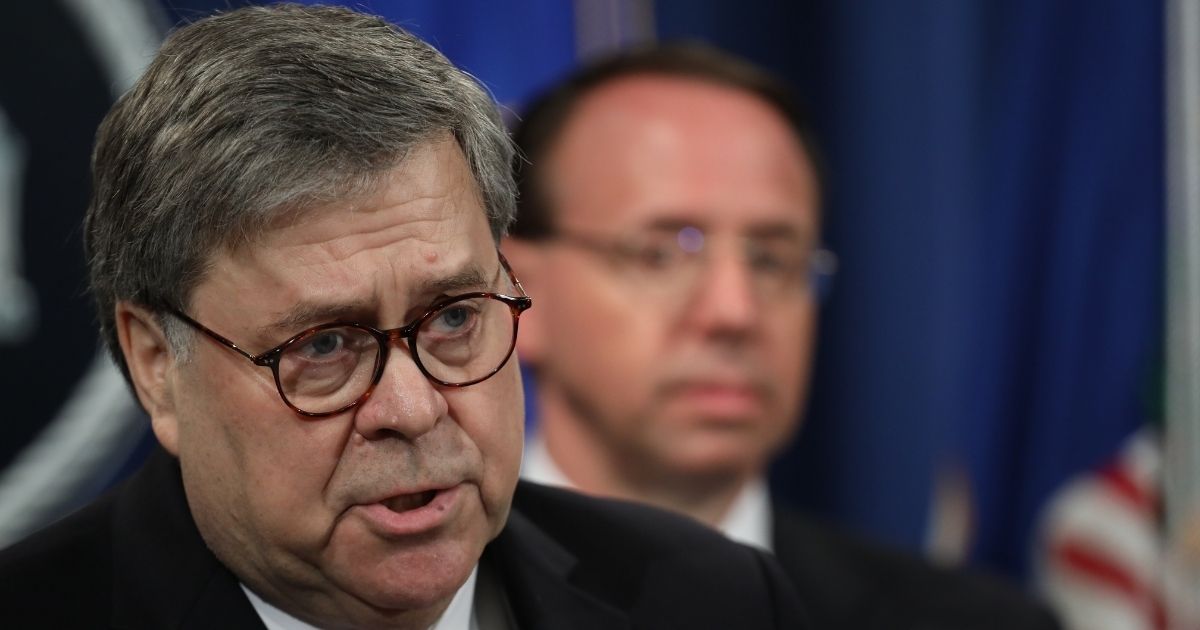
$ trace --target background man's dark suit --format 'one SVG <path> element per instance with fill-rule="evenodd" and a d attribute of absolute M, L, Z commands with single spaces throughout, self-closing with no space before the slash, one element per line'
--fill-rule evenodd
<path fill-rule="evenodd" d="M 480 565 L 493 571 L 503 585 L 519 628 L 549 629 L 803 627 L 781 571 L 761 553 L 722 541 L 717 533 L 672 515 L 628 504 L 597 500 L 521 481 L 506 529 L 487 548 Z M 142 472 L 106 498 L 0 554 L 0 617 L 7 627 L 88 628 L 262 628 L 262 624 L 234 577 L 208 550 L 195 527 L 183 492 L 178 462 L 163 452 L 156 452 Z"/>
<path fill-rule="evenodd" d="M 940 568 L 914 556 L 885 549 L 824 526 L 794 511 L 775 505 L 773 525 L 775 552 L 779 562 L 804 598 L 809 616 L 817 627 L 884 630 L 918 629 L 925 630 L 1055 629 L 1059 627 L 1052 615 L 1009 584 L 986 576 L 965 571 Z"/>

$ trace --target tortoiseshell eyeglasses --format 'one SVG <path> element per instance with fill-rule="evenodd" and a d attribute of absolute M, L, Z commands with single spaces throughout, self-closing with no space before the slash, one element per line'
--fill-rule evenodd
<path fill-rule="evenodd" d="M 512 296 L 489 292 L 472 292 L 445 298 L 432 304 L 423 314 L 401 327 L 385 330 L 354 322 L 332 322 L 310 328 L 257 355 L 252 354 L 178 310 L 170 309 L 176 317 L 257 365 L 271 368 L 282 401 L 297 413 L 311 417 L 322 417 L 341 413 L 366 401 L 382 378 L 392 342 L 404 339 L 415 364 L 428 379 L 443 387 L 464 387 L 484 381 L 498 372 L 506 364 L 514 349 L 520 314 L 533 304 L 502 255 L 501 264 L 521 296 Z"/>

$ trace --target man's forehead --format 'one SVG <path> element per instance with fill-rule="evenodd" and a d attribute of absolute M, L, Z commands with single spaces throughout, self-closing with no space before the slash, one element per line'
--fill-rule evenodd
<path fill-rule="evenodd" d="M 747 124 L 742 118 L 767 119 L 783 140 L 803 145 L 803 141 L 781 111 L 761 95 L 745 88 L 702 77 L 645 73 L 621 76 L 595 86 L 582 96 L 564 121 L 562 135 L 581 132 L 604 135 L 612 134 L 646 138 L 642 127 L 660 125 L 665 122 L 674 126 L 697 126 L 718 132 L 723 131 L 735 136 Z M 738 114 L 738 118 L 730 119 L 729 114 Z"/>
<path fill-rule="evenodd" d="M 238 298 L 254 309 L 253 324 L 292 330 L 308 323 L 318 324 L 337 319 L 392 318 L 423 300 L 445 294 L 490 286 L 498 266 L 491 232 L 479 195 L 456 143 L 419 146 L 370 193 L 291 213 L 288 221 L 277 221 L 255 239 L 218 253 L 210 269 L 220 277 L 209 278 L 227 287 L 225 291 L 270 292 L 273 296 Z"/>
<path fill-rule="evenodd" d="M 577 221 L 633 229 L 674 222 L 739 232 L 763 233 L 779 227 L 802 232 L 816 231 L 819 200 L 815 172 L 807 153 L 781 116 L 755 96 L 733 88 L 688 78 L 632 76 L 618 79 L 585 96 L 565 124 L 561 137 L 544 159 L 549 200 L 561 226 Z M 755 117 L 728 121 L 728 114 L 746 107 Z M 719 103 L 700 103 L 697 99 L 718 97 Z"/>

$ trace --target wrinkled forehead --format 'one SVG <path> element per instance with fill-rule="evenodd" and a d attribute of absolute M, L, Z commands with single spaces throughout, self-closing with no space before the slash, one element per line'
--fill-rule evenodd
<path fill-rule="evenodd" d="M 479 192 L 455 143 L 438 143 L 415 148 L 404 162 L 384 176 L 364 194 L 295 210 L 275 219 L 254 238 L 218 253 L 213 260 L 205 284 L 223 296 L 235 295 L 254 311 L 297 311 L 295 304 L 317 304 L 300 310 L 367 310 L 371 304 L 387 306 L 384 310 L 405 309 L 444 294 L 493 288 L 500 268 L 494 241 Z M 378 317 L 392 321 L 400 314 L 380 312 Z M 254 292 L 272 292 L 272 296 L 257 298 Z"/>

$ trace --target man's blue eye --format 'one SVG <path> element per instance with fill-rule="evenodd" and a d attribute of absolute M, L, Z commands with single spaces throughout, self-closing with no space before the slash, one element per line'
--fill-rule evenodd
<path fill-rule="evenodd" d="M 317 355 L 327 355 L 336 351 L 342 346 L 342 336 L 334 332 L 328 332 L 319 334 L 313 337 L 306 345 L 311 353 Z"/>
<path fill-rule="evenodd" d="M 466 308 L 460 306 L 447 309 L 440 314 L 439 318 L 444 325 L 450 328 L 458 328 L 465 324 L 468 320 L 469 314 Z"/>

